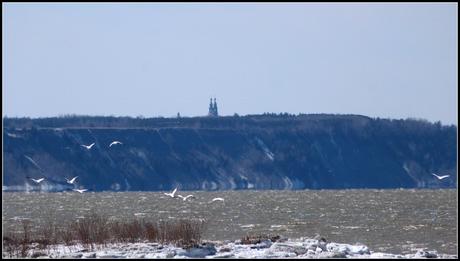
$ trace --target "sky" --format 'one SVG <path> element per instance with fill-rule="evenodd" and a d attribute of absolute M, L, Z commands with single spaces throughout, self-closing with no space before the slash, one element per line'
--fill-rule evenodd
<path fill-rule="evenodd" d="M 315 113 L 358 114 L 373 117 L 398 119 L 415 118 L 457 125 L 458 91 L 458 3 L 367 3 L 123 3 L 2 3 L 2 101 L 3 117 L 49 117 L 69 114 L 86 115 L 164 117 L 207 115 L 210 97 L 216 98 L 220 115 L 276 113 Z"/>

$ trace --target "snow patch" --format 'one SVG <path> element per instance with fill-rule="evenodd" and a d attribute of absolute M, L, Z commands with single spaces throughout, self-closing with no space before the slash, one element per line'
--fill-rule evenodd
<path fill-rule="evenodd" d="M 255 138 L 257 142 L 262 149 L 265 153 L 268 158 L 272 161 L 274 161 L 274 155 L 268 148 L 262 140 L 258 138 Z"/>
<path fill-rule="evenodd" d="M 403 169 L 407 172 L 405 173 L 408 173 L 409 175 L 410 171 L 406 163 L 404 163 L 403 165 Z"/>
<path fill-rule="evenodd" d="M 162 244 L 154 242 L 130 243 L 111 243 L 104 245 L 97 245 L 93 248 L 89 249 L 80 244 L 69 246 L 62 245 L 62 244 L 49 246 L 46 251 L 36 248 L 39 246 L 31 246 L 27 253 L 27 257 L 31 258 L 33 254 L 38 251 L 45 253 L 42 257 L 49 258 L 159 258 L 188 258 L 192 257 L 199 258 L 311 258 L 420 258 L 457 258 L 457 255 L 448 255 L 438 254 L 437 251 L 419 250 L 415 253 L 402 255 L 396 255 L 387 253 L 375 252 L 370 251 L 367 246 L 360 244 L 353 245 L 333 242 L 327 243 L 321 240 L 307 238 L 293 239 L 282 238 L 274 242 L 268 239 L 262 241 L 254 244 L 241 244 L 241 241 L 209 241 L 191 248 L 185 249 L 168 244 Z"/>
<path fill-rule="evenodd" d="M 116 191 L 120 190 L 121 186 L 119 183 L 114 183 L 111 185 L 111 189 L 113 190 L 117 190 Z"/>
<path fill-rule="evenodd" d="M 228 180 L 230 184 L 230 189 L 233 190 L 237 188 L 237 186 L 233 178 L 231 178 Z"/>
<path fill-rule="evenodd" d="M 42 170 L 38 164 L 30 157 L 26 155 L 24 155 L 31 163 L 41 171 L 42 171 Z"/>
<path fill-rule="evenodd" d="M 24 138 L 20 135 L 19 135 L 11 133 L 6 132 L 7 136 L 14 138 Z"/>
<path fill-rule="evenodd" d="M 127 179 L 125 178 L 124 182 L 125 180 L 125 185 L 126 189 L 124 190 L 129 191 L 131 187 L 130 184 L 129 184 Z"/>
<path fill-rule="evenodd" d="M 291 188 L 292 190 L 293 185 L 292 181 L 288 178 L 290 177 L 285 176 L 284 178 L 283 176 L 283 180 L 285 184 L 284 189 L 290 190 Z"/>
<path fill-rule="evenodd" d="M 202 190 L 216 190 L 218 188 L 218 184 L 217 183 L 213 181 L 208 181 L 206 180 L 202 182 L 201 187 Z"/>

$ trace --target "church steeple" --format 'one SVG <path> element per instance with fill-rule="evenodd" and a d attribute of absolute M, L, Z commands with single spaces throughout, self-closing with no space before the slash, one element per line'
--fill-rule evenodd
<path fill-rule="evenodd" d="M 213 107 L 212 98 L 210 98 L 209 110 L 208 111 L 208 116 L 213 116 Z"/>
<path fill-rule="evenodd" d="M 213 100 L 211 97 L 210 101 L 208 113 L 208 116 L 215 117 L 219 116 L 218 115 L 218 111 L 217 107 L 216 98 L 214 98 L 214 102 L 213 104 Z"/>
<path fill-rule="evenodd" d="M 218 115 L 218 109 L 216 101 L 216 98 L 214 98 L 214 113 L 217 118 Z"/>

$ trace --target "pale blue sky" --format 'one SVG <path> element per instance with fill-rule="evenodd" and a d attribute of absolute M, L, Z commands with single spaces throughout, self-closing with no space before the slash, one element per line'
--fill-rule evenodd
<path fill-rule="evenodd" d="M 372 117 L 393 118 L 422 118 L 447 124 L 457 124 L 458 46 L 458 3 L 392 4 L 282 3 L 229 3 L 161 4 L 155 3 L 69 4 L 47 4 L 2 3 L 2 69 L 3 115 L 41 117 L 68 114 L 163 117 L 173 117 L 179 112 L 184 116 L 201 116 L 207 114 L 209 97 L 217 97 L 220 115 L 257 114 L 267 112 L 360 114 Z"/>

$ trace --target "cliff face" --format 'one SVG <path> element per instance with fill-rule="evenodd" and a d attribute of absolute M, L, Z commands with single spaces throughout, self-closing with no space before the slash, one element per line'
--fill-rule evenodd
<path fill-rule="evenodd" d="M 362 116 L 329 116 L 319 117 L 309 116 L 287 117 L 230 117 L 213 119 L 193 118 L 172 120 L 162 125 L 120 127 L 106 126 L 67 126 L 63 122 L 61 127 L 32 124 L 32 128 L 15 125 L 13 120 L 5 121 L 3 137 L 3 185 L 6 190 L 36 189 L 38 187 L 25 177 L 48 178 L 39 188 L 47 190 L 60 190 L 74 188 L 64 180 L 78 175 L 78 185 L 95 191 L 110 190 L 168 190 L 178 186 L 182 190 L 253 189 L 306 189 L 379 188 L 424 188 L 455 187 L 457 176 L 457 127 L 410 120 L 390 120 L 372 119 Z M 449 179 L 437 180 L 431 173 L 450 174 Z M 124 143 L 109 147 L 114 139 Z M 94 146 L 89 150 L 80 145 L 88 145 L 94 142 Z"/>

